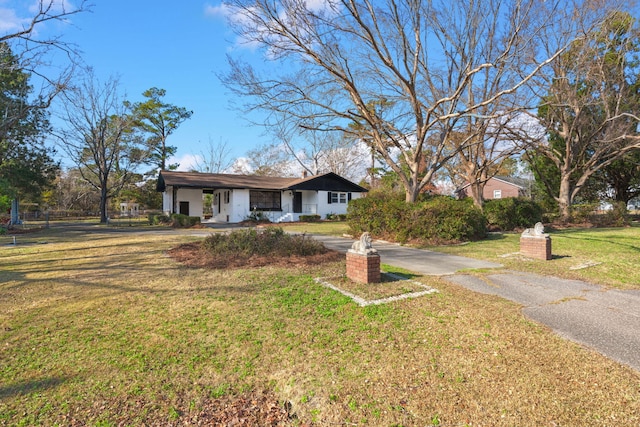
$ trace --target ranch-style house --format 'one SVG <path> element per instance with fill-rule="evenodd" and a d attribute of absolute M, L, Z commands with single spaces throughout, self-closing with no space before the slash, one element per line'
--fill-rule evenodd
<path fill-rule="evenodd" d="M 268 218 L 274 223 L 299 221 L 300 215 L 318 214 L 323 219 L 329 214 L 345 214 L 350 200 L 359 198 L 366 193 L 366 189 L 334 173 L 297 178 L 244 175 L 170 171 L 160 171 L 156 190 L 162 192 L 163 200 L 163 210 L 165 214 L 179 213 L 191 216 L 198 216 L 204 221 L 204 194 L 212 194 L 211 218 L 207 221 L 226 223 L 238 223 L 257 213 Z"/>

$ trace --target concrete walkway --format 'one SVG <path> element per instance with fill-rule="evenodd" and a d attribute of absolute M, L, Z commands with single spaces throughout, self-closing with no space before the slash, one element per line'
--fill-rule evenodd
<path fill-rule="evenodd" d="M 568 280 L 534 274 L 502 270 L 479 277 L 460 273 L 465 269 L 498 268 L 499 264 L 376 241 L 372 245 L 381 254 L 381 262 L 426 275 L 442 275 L 443 279 L 476 292 L 498 296 L 523 305 L 523 314 L 533 320 L 547 326 L 563 337 L 591 348 L 612 359 L 640 371 L 640 290 L 612 290 L 578 280 Z M 351 246 L 354 240 L 344 238 L 313 235 L 330 249 L 346 252 Z"/>

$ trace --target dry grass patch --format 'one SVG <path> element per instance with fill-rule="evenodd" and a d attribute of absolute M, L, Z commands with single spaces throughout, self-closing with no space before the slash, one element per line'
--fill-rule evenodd
<path fill-rule="evenodd" d="M 245 418 L 246 424 L 266 425 L 269 416 L 282 415 L 278 425 L 470 425 L 474 426 L 553 425 L 619 426 L 640 424 L 640 374 L 557 336 L 545 328 L 524 319 L 518 306 L 496 297 L 476 294 L 438 279 L 428 283 L 441 292 L 421 298 L 361 308 L 342 295 L 315 283 L 313 277 L 335 276 L 344 270 L 344 261 L 307 266 L 225 269 L 187 268 L 164 254 L 169 248 L 195 241 L 192 237 L 97 233 L 47 236 L 48 243 L 0 250 L 0 425 L 207 425 L 207 420 Z"/>

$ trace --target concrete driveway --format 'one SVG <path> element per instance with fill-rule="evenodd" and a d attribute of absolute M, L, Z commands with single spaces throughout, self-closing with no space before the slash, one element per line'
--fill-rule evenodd
<path fill-rule="evenodd" d="M 375 241 L 373 245 L 381 255 L 381 262 L 422 274 L 447 276 L 443 279 L 476 292 L 499 296 L 522 305 L 525 316 L 549 327 L 561 336 L 591 348 L 610 358 L 640 371 L 640 291 L 611 290 L 585 282 L 511 271 L 499 271 L 482 277 L 460 274 L 465 269 L 498 268 L 500 264 Z M 345 252 L 351 247 L 353 240 L 339 237 L 313 236 L 330 248 Z"/>
<path fill-rule="evenodd" d="M 522 305 L 525 316 L 549 327 L 561 336 L 594 349 L 604 355 L 640 371 L 640 290 L 620 290 L 606 289 L 599 286 L 576 280 L 569 280 L 526 273 L 504 271 L 506 272 L 486 276 L 482 279 L 468 275 L 456 275 L 445 279 L 477 292 L 499 296 Z"/>

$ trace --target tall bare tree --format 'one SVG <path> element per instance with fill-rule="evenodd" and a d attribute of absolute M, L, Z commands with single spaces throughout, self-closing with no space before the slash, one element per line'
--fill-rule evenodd
<path fill-rule="evenodd" d="M 118 79 L 112 78 L 102 84 L 90 70 L 83 81 L 65 96 L 65 113 L 63 118 L 68 126 L 61 131 L 60 139 L 62 147 L 77 166 L 83 178 L 100 193 L 100 222 L 107 222 L 108 199 L 119 192 L 131 179 L 137 166 L 146 160 L 144 149 L 135 143 L 135 139 L 131 137 L 131 119 L 118 91 Z"/>
<path fill-rule="evenodd" d="M 549 138 L 534 146 L 534 153 L 548 159 L 559 171 L 559 188 L 555 188 L 553 184 L 542 171 L 537 171 L 537 178 L 542 181 L 558 203 L 560 215 L 564 221 L 570 218 L 572 204 L 589 179 L 597 172 L 631 152 L 640 148 L 640 135 L 638 131 L 640 120 L 640 64 L 637 58 L 640 53 L 640 31 L 635 20 L 627 12 L 611 11 L 599 28 L 585 30 L 585 37 L 575 41 L 567 52 L 555 60 L 550 74 L 540 76 L 547 79 L 548 92 L 539 111 L 540 122 L 546 128 Z"/>
<path fill-rule="evenodd" d="M 264 77 L 253 67 L 234 58 L 230 59 L 231 71 L 221 80 L 237 94 L 248 97 L 246 108 L 287 114 L 301 126 L 352 133 L 351 123 L 361 123 L 369 134 L 365 137 L 402 182 L 408 202 L 415 201 L 422 188 L 430 182 L 438 170 L 461 150 L 477 143 L 474 134 L 457 142 L 451 139 L 466 118 L 488 115 L 486 121 L 511 112 L 513 103 L 502 101 L 515 94 L 544 67 L 563 51 L 564 45 L 541 57 L 539 30 L 582 10 L 571 2 L 527 0 L 470 2 L 466 0 L 436 1 L 390 0 L 338 0 L 318 3 L 301 0 L 229 0 L 229 8 L 233 13 L 233 23 L 241 41 L 262 48 L 266 58 L 281 67 L 270 69 Z M 369 105 L 381 99 L 389 100 L 389 108 L 373 109 Z M 353 136 L 362 138 L 362 128 Z M 485 106 L 501 105 L 487 110 Z"/>
<path fill-rule="evenodd" d="M 228 142 L 220 139 L 217 143 L 214 143 L 210 137 L 209 139 L 206 151 L 201 151 L 195 160 L 195 165 L 193 166 L 193 170 L 205 173 L 224 173 L 229 171 L 233 164 L 233 159 L 231 159 L 231 148 Z"/>
<path fill-rule="evenodd" d="M 361 178 L 365 169 L 362 164 L 363 154 L 365 157 L 367 152 L 359 141 L 352 138 L 346 138 L 342 132 L 317 130 L 315 125 L 311 129 L 298 126 L 296 121 L 282 120 L 271 126 L 272 133 L 275 139 L 292 161 L 304 172 L 310 175 L 317 175 L 321 173 L 333 172 L 351 180 Z"/>

